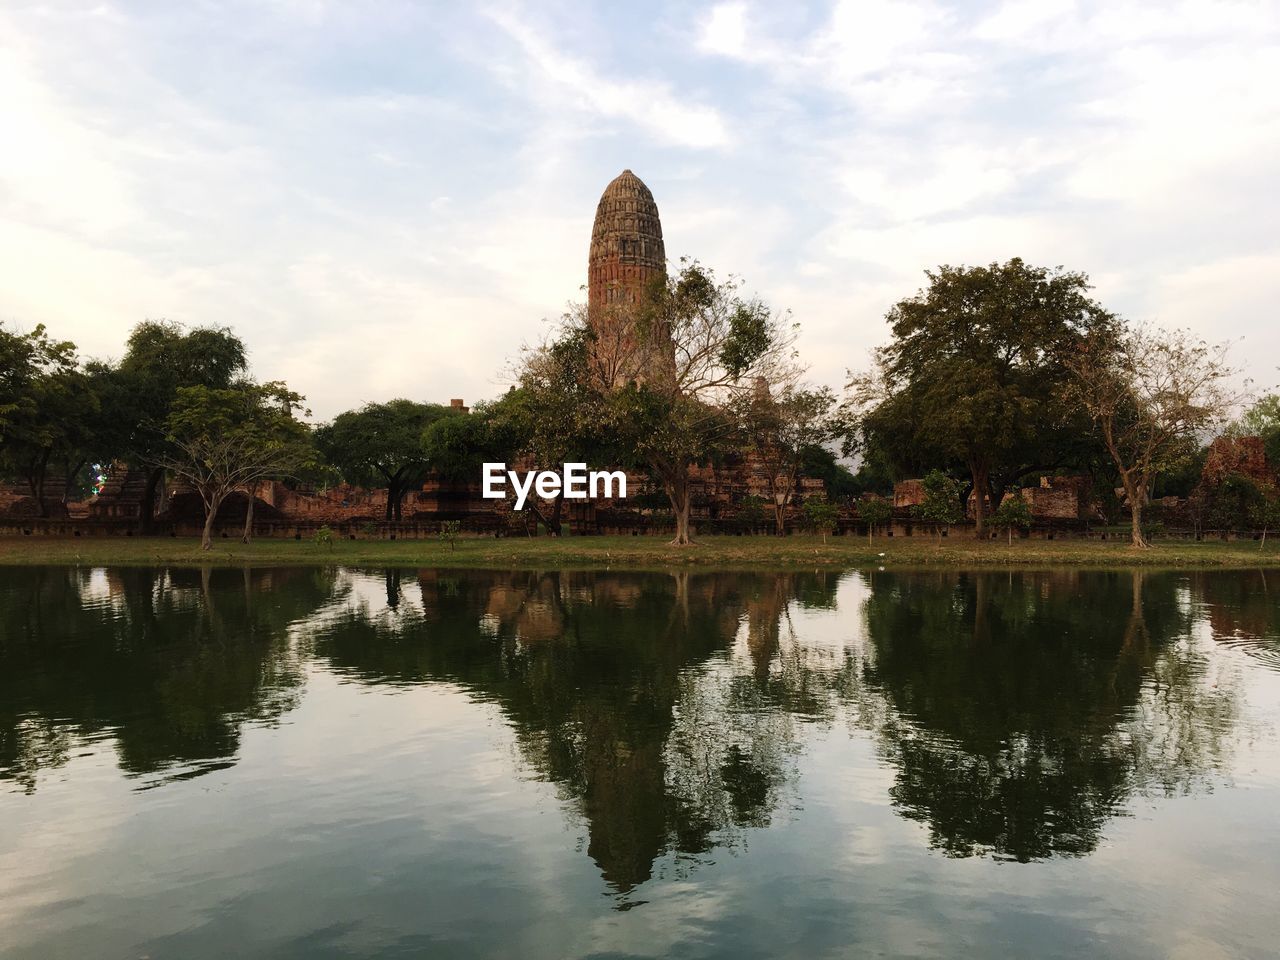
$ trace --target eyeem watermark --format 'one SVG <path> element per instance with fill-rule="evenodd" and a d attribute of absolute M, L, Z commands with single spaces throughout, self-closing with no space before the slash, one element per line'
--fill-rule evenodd
<path fill-rule="evenodd" d="M 551 499 L 561 494 L 567 499 L 625 498 L 627 477 L 623 471 L 588 471 L 586 463 L 564 463 L 562 474 L 551 471 L 527 471 L 522 479 L 517 471 L 507 469 L 505 463 L 483 463 L 483 497 L 487 499 L 505 499 L 507 495 L 506 486 L 509 481 L 515 494 L 514 510 L 522 510 L 531 491 L 543 499 Z"/>

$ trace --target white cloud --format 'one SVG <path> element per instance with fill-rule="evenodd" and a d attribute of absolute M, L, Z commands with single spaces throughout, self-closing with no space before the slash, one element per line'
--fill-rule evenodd
<path fill-rule="evenodd" d="M 582 59 L 555 48 L 536 30 L 529 25 L 527 16 L 497 9 L 489 14 L 493 21 L 519 45 L 535 71 L 534 81 L 545 81 L 538 85 L 547 99 L 543 109 L 550 111 L 576 110 L 604 118 L 621 118 L 631 121 L 661 141 L 674 145 L 698 148 L 725 147 L 731 142 L 728 130 L 718 110 L 692 102 L 667 84 L 652 77 L 633 80 L 611 80 Z"/>
<path fill-rule="evenodd" d="M 976 8 L 938 1 L 840 3 L 811 8 L 732 0 L 693 10 L 674 2 L 643 11 L 531 5 L 488 12 L 384 0 L 361 7 L 303 0 L 270 6 L 173 5 L 144 18 L 125 6 L 7 5 L 0 15 L 0 125 L 7 137 L 0 159 L 0 319 L 28 326 L 42 321 L 90 354 L 118 354 L 129 326 L 147 316 L 233 325 L 248 341 L 259 375 L 288 378 L 322 416 L 377 396 L 491 396 L 502 365 L 580 290 L 595 199 L 620 168 L 630 165 L 656 192 L 670 255 L 695 254 L 721 271 L 738 273 L 771 304 L 794 309 L 814 378 L 836 385 L 883 335 L 885 308 L 919 286 L 926 266 L 1020 257 L 1091 272 L 1103 302 L 1136 318 L 1189 325 L 1214 338 L 1245 335 L 1244 358 L 1259 381 L 1270 381 L 1280 356 L 1271 310 L 1280 261 L 1273 171 L 1280 166 L 1280 8 L 1262 3 L 1017 0 Z"/>

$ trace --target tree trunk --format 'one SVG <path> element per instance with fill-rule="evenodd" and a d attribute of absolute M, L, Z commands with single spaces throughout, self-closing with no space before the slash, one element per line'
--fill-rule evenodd
<path fill-rule="evenodd" d="M 975 508 L 975 538 L 984 540 L 985 534 L 985 503 L 989 488 L 988 475 L 988 469 L 975 461 L 970 462 Z"/>
<path fill-rule="evenodd" d="M 212 533 L 215 520 L 223 498 L 221 495 L 216 495 L 206 502 L 206 516 L 202 534 L 201 549 L 206 552 L 212 549 Z"/>
<path fill-rule="evenodd" d="M 162 480 L 164 473 L 163 468 L 155 468 L 149 474 L 140 505 L 139 522 L 139 532 L 145 534 L 152 532 L 157 488 Z"/>
<path fill-rule="evenodd" d="M 1142 501 L 1136 490 L 1129 490 L 1129 485 L 1125 484 L 1130 501 L 1132 524 L 1132 546 L 1139 548 L 1148 548 L 1152 545 L 1145 539 L 1142 530 Z"/>
<path fill-rule="evenodd" d="M 249 544 L 252 538 L 253 528 L 254 507 L 256 499 L 256 494 L 257 484 L 251 484 L 248 488 L 248 497 L 244 527 L 242 535 L 242 543 Z"/>
<path fill-rule="evenodd" d="M 683 476 L 673 476 L 665 482 L 666 489 L 673 511 L 676 527 L 676 535 L 670 544 L 679 546 L 688 545 L 692 543 L 689 531 L 690 500 L 687 475 L 687 471 Z"/>
<path fill-rule="evenodd" d="M 548 528 L 554 536 L 559 537 L 562 532 L 562 518 L 564 498 L 562 493 L 558 493 L 554 500 L 550 518 L 547 522 Z"/>
<path fill-rule="evenodd" d="M 45 483 L 48 462 L 51 455 L 51 450 L 46 450 L 38 465 L 34 465 L 30 483 L 37 509 L 37 517 L 48 518 L 48 511 L 44 495 Z"/>

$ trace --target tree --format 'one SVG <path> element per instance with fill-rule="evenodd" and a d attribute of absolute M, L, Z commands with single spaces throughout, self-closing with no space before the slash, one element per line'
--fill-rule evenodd
<path fill-rule="evenodd" d="M 795 332 L 784 316 L 772 312 L 760 301 L 742 297 L 736 279 L 717 283 L 712 272 L 694 261 L 683 260 L 676 274 L 656 281 L 630 317 L 628 332 L 618 342 L 632 345 L 645 364 L 615 363 L 614 369 L 633 370 L 638 375 L 624 385 L 614 384 L 606 399 L 609 429 L 619 446 L 661 484 L 670 501 L 677 526 L 673 545 L 690 544 L 690 470 L 694 465 L 711 461 L 731 447 L 734 424 L 728 412 L 732 400 L 760 377 L 780 387 L 794 381 L 790 351 Z"/>
<path fill-rule="evenodd" d="M 100 407 L 89 378 L 79 369 L 61 366 L 38 375 L 30 384 L 28 394 L 31 405 L 18 419 L 18 424 L 5 452 L 6 465 L 25 480 L 41 517 L 48 517 L 48 503 L 45 492 L 47 477 L 52 466 L 63 465 L 61 472 L 69 484 L 84 462 L 87 449 L 93 441 L 92 431 L 97 424 Z"/>
<path fill-rule="evenodd" d="M 808 500 L 804 503 L 803 510 L 806 521 L 811 528 L 820 533 L 825 543 L 829 533 L 835 530 L 838 521 L 839 511 L 835 505 L 823 500 Z"/>
<path fill-rule="evenodd" d="M 371 485 L 381 481 L 388 489 L 385 520 L 402 520 L 402 500 L 406 492 L 425 478 L 429 463 L 423 441 L 427 428 L 445 417 L 462 415 L 450 407 L 416 402 L 402 398 L 383 403 L 369 403 L 359 409 L 341 413 L 330 423 L 316 430 L 316 443 L 326 459 L 340 470 L 347 481 L 354 484 Z"/>
<path fill-rule="evenodd" d="M 157 493 L 165 470 L 158 464 L 175 458 L 179 452 L 169 442 L 168 420 L 183 387 L 201 387 L 212 390 L 227 390 L 247 369 L 246 345 L 227 327 L 199 327 L 188 329 L 171 321 L 146 321 L 135 326 L 127 341 L 125 354 L 115 369 L 117 406 L 112 413 L 125 445 L 120 454 L 149 472 L 141 506 L 140 524 L 144 531 L 150 527 L 155 511 Z"/>
<path fill-rule="evenodd" d="M 12 444 L 30 440 L 33 433 L 39 432 L 41 415 L 37 393 L 42 383 L 48 378 L 70 373 L 76 366 L 74 343 L 50 340 L 44 325 L 38 325 L 28 333 L 14 333 L 0 326 L 0 455 Z"/>
<path fill-rule="evenodd" d="M 1194 454 L 1203 436 L 1223 421 L 1242 396 L 1232 385 L 1236 371 L 1228 362 L 1228 344 L 1211 345 L 1183 330 L 1167 331 L 1153 327 L 1135 326 L 1097 331 L 1067 363 L 1074 377 L 1073 393 L 1097 425 L 1118 472 L 1131 511 L 1133 545 L 1142 549 L 1150 546 L 1142 531 L 1143 510 L 1156 477 Z"/>
<path fill-rule="evenodd" d="M 564 317 L 554 334 L 537 347 L 526 349 L 515 371 L 517 386 L 488 409 L 492 446 L 505 450 L 507 456 L 529 462 L 536 469 L 559 470 L 563 463 L 612 460 L 621 455 L 607 427 L 607 417 L 600 385 L 603 372 L 597 365 L 602 359 L 591 351 L 595 336 L 583 310 L 574 310 Z M 552 499 L 550 511 L 535 497 L 526 502 L 553 536 L 560 535 L 564 497 L 561 491 Z"/>
<path fill-rule="evenodd" d="M 735 404 L 735 411 L 744 435 L 746 446 L 762 469 L 774 514 L 775 532 L 780 536 L 785 533 L 786 514 L 798 486 L 808 451 L 830 440 L 833 430 L 830 415 L 836 397 L 826 388 L 812 389 L 787 386 L 777 396 L 770 391 L 767 381 L 761 380 L 752 391 L 740 395 Z"/>
<path fill-rule="evenodd" d="M 1019 491 L 1015 488 L 1011 488 L 1001 502 L 993 518 L 995 526 L 1006 530 L 1010 546 L 1012 541 L 1012 534 L 1014 529 L 1025 530 L 1029 529 L 1033 519 L 1030 507 Z"/>
<path fill-rule="evenodd" d="M 1254 504 L 1250 514 L 1250 522 L 1256 528 L 1261 529 L 1260 550 L 1264 549 L 1268 531 L 1280 525 L 1280 493 L 1273 487 L 1268 487 L 1262 491 L 1262 497 Z"/>
<path fill-rule="evenodd" d="M 875 528 L 886 524 L 892 519 L 892 505 L 890 501 L 879 497 L 873 497 L 859 501 L 857 508 L 859 517 L 867 524 L 868 541 L 870 545 Z"/>
<path fill-rule="evenodd" d="M 929 472 L 923 480 L 924 500 L 914 508 L 919 518 L 936 524 L 940 541 L 942 525 L 957 524 L 963 517 L 960 499 L 962 488 L 958 482 L 941 471 L 935 469 Z"/>
<path fill-rule="evenodd" d="M 251 505 L 258 485 L 262 480 L 290 475 L 312 456 L 308 427 L 292 417 L 292 406 L 302 399 L 277 382 L 263 385 L 242 384 L 226 389 L 213 389 L 201 386 L 179 388 L 168 422 L 169 450 L 158 463 L 193 488 L 202 499 L 206 511 L 201 544 L 203 550 L 212 549 L 212 529 L 219 509 L 227 496 L 238 489 L 247 489 Z M 252 521 L 251 512 L 246 516 L 246 543 Z"/>
<path fill-rule="evenodd" d="M 927 273 L 929 288 L 897 303 L 887 314 L 893 338 L 877 352 L 873 371 L 850 382 L 851 419 L 867 445 L 878 448 L 903 465 L 964 468 L 975 494 L 975 534 L 983 537 L 988 500 L 994 503 L 994 492 L 1028 471 L 1057 465 L 1075 456 L 1074 441 L 1087 432 L 1065 394 L 1069 376 L 1066 363 L 1084 337 L 1111 327 L 1114 318 L 1088 296 L 1089 285 L 1085 274 L 1033 267 L 1016 258 L 1002 264 L 971 268 L 943 266 Z"/>
<path fill-rule="evenodd" d="M 821 480 L 828 498 L 834 502 L 843 502 L 864 492 L 865 486 L 849 469 L 838 461 L 835 453 L 826 446 L 812 445 L 805 448 L 801 453 L 800 471 L 803 476 Z"/>

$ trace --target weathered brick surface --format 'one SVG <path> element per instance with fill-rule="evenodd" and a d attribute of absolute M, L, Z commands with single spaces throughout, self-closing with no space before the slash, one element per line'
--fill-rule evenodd
<path fill-rule="evenodd" d="M 1266 459 L 1264 442 L 1261 437 L 1220 437 L 1211 442 L 1202 474 L 1202 485 L 1209 488 L 1216 487 L 1230 474 L 1240 474 L 1263 483 L 1275 481 L 1275 471 Z"/>
<path fill-rule="evenodd" d="M 910 479 L 895 483 L 893 493 L 893 508 L 898 509 L 904 509 L 922 504 L 925 499 L 925 494 L 922 480 L 916 479 Z"/>

